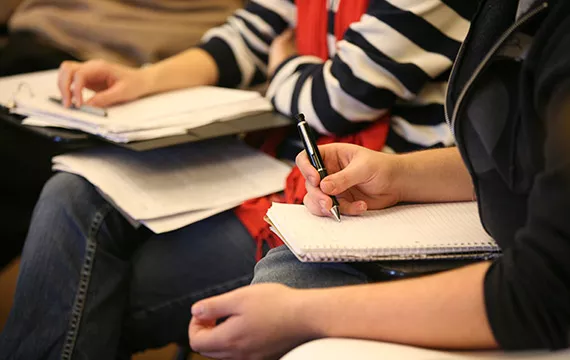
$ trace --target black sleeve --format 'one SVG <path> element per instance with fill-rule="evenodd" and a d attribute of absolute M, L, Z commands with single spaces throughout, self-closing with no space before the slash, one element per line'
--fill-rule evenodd
<path fill-rule="evenodd" d="M 528 199 L 527 223 L 516 233 L 515 244 L 504 252 L 504 256 L 493 263 L 486 275 L 484 287 L 487 315 L 495 337 L 501 347 L 508 350 L 538 348 L 560 349 L 570 347 L 570 28 L 570 21 L 566 21 L 566 26 L 558 27 L 558 37 L 554 32 L 551 43 L 544 47 L 545 51 L 539 60 L 541 67 L 534 78 L 535 108 L 540 119 L 545 125 L 545 142 L 543 150 L 544 169 L 535 176 L 534 183 Z"/>

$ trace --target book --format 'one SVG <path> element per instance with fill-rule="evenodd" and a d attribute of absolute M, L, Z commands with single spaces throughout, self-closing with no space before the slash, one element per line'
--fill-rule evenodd
<path fill-rule="evenodd" d="M 401 205 L 381 210 L 368 211 L 360 216 L 343 216 L 342 221 L 338 222 L 331 218 L 314 216 L 302 205 L 273 203 L 266 215 L 266 220 L 273 230 L 302 262 L 344 262 L 392 260 L 437 259 L 489 259 L 500 255 L 500 249 L 492 238 L 486 233 L 481 224 L 476 202 L 457 202 L 453 203 L 419 204 Z"/>

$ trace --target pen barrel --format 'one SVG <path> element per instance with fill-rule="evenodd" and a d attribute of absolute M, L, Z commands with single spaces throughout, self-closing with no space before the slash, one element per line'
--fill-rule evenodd
<path fill-rule="evenodd" d="M 297 125 L 300 136 L 302 140 L 309 159 L 311 163 L 317 170 L 321 176 L 321 179 L 327 175 L 323 160 L 316 144 L 316 142 L 306 121 L 300 121 Z M 320 173 L 324 170 L 324 175 Z"/>
<path fill-rule="evenodd" d="M 328 176 L 328 174 L 326 170 L 327 169 L 321 168 L 316 168 L 321 180 L 327 176 Z"/>

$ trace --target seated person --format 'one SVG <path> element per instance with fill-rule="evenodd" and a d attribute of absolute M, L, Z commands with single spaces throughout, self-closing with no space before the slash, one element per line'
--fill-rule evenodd
<path fill-rule="evenodd" d="M 109 0 L 82 0 L 66 1 L 44 0 L 2 0 L 0 12 L 5 18 L 4 10 L 15 8 L 9 19 L 7 43 L 0 44 L 0 76 L 5 76 L 57 68 L 64 60 L 79 60 L 104 59 L 127 65 L 139 66 L 164 59 L 197 44 L 205 31 L 224 22 L 227 17 L 242 4 L 242 0 L 186 0 L 182 1 L 138 0 L 125 1 Z M 7 215 L 2 238 L 7 240 L 0 247 L 0 268 L 13 259 L 21 250 L 34 206 L 42 187 L 50 176 L 50 155 L 62 149 L 53 144 L 44 145 L 39 139 L 23 135 L 8 125 L 0 124 L 0 162 L 7 168 L 11 169 L 11 177 L 0 177 L 0 210 Z"/>
<path fill-rule="evenodd" d="M 430 150 L 401 155 L 389 155 L 346 144 L 322 146 L 322 155 L 330 174 L 321 181 L 303 152 L 297 158 L 297 163 L 307 180 L 306 208 L 318 217 L 327 214 L 332 204 L 328 195 L 337 195 L 343 214 L 359 215 L 368 209 L 377 209 L 401 202 L 441 202 L 470 200 L 475 189 L 483 226 L 502 248 L 502 257 L 429 276 L 375 284 L 368 273 L 345 263 L 318 264 L 300 263 L 286 247 L 273 248 L 256 267 L 254 283 L 267 282 L 285 284 L 257 284 L 193 304 L 189 336 L 193 349 L 215 358 L 273 358 L 310 339 L 329 337 L 362 338 L 441 349 L 560 349 L 570 347 L 570 183 L 570 58 L 567 50 L 570 45 L 570 3 L 563 0 L 537 1 L 509 0 L 499 4 L 492 0 L 485 0 L 474 20 L 450 79 L 447 101 L 447 114 L 458 144 L 457 148 Z"/>
<path fill-rule="evenodd" d="M 288 115 L 303 110 L 313 127 L 322 133 L 343 135 L 369 126 L 359 134 L 377 126 L 387 129 L 386 113 L 391 112 L 391 128 L 376 139 L 367 139 L 379 151 L 385 143 L 394 151 L 451 145 L 452 138 L 443 117 L 444 88 L 452 62 L 468 27 L 473 4 L 458 3 L 452 7 L 440 2 L 423 1 L 417 6 L 407 1 L 366 1 L 344 0 L 340 2 L 279 0 L 275 1 L 253 1 L 229 18 L 227 24 L 209 31 L 202 45 L 151 66 L 140 69 L 99 61 L 82 63 L 66 62 L 61 67 L 59 85 L 66 104 L 84 102 L 79 92 L 84 86 L 98 91 L 89 104 L 104 106 L 171 89 L 209 84 L 244 88 L 265 81 L 268 73 L 272 75 L 267 92 L 277 110 Z M 19 280 L 13 308 L 0 340 L 0 352 L 14 358 L 128 358 L 131 353 L 175 341 L 187 341 L 187 327 L 191 316 L 190 307 L 196 301 L 246 285 L 251 281 L 258 248 L 261 256 L 268 247 L 263 238 L 256 238 L 231 210 L 167 234 L 154 235 L 145 229 L 135 230 L 123 216 L 99 195 L 96 189 L 81 177 L 59 173 L 48 182 L 37 204 L 22 258 Z M 298 137 L 294 128 L 294 138 L 283 143 L 298 144 Z M 289 28 L 296 24 L 297 45 Z"/>
<path fill-rule="evenodd" d="M 22 0 L 9 19 L 8 26 L 9 35 L 7 44 L 0 52 L 0 76 L 5 76 L 58 68 L 61 62 L 67 60 L 81 60 L 102 59 L 132 66 L 138 66 L 148 63 L 153 63 L 176 54 L 199 42 L 205 31 L 220 24 L 235 10 L 244 3 L 240 0 L 187 0 L 175 2 L 151 0 L 137 0 L 125 2 L 113 0 L 101 0 L 97 1 L 79 0 L 68 3 L 52 0 Z"/>

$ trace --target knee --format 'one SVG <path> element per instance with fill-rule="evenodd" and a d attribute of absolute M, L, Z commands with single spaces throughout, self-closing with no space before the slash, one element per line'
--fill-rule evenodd
<path fill-rule="evenodd" d="M 254 276 L 252 283 L 280 283 L 295 288 L 319 288 L 367 283 L 367 277 L 363 273 L 344 263 L 306 263 L 299 261 L 291 251 L 285 245 L 271 250 L 256 266 Z"/>
<path fill-rule="evenodd" d="M 69 237 L 71 232 L 81 228 L 80 224 L 89 218 L 94 206 L 99 207 L 104 201 L 91 184 L 79 176 L 67 173 L 58 173 L 46 182 L 34 210 L 26 241 L 27 243 L 44 241 L 46 237 L 59 243 Z"/>
<path fill-rule="evenodd" d="M 286 246 L 280 246 L 269 251 L 265 257 L 256 264 L 252 284 L 259 283 L 279 283 L 295 287 L 295 279 L 297 279 L 302 271 L 304 264 L 300 263 L 298 260 Z"/>
<path fill-rule="evenodd" d="M 37 221 L 38 216 L 44 216 L 49 213 L 52 216 L 63 216 L 68 217 L 71 215 L 81 215 L 85 212 L 89 211 L 92 205 L 96 205 L 104 203 L 104 199 L 89 182 L 80 176 L 68 173 L 57 173 L 48 180 L 44 186 L 34 210 L 32 221 Z"/>

